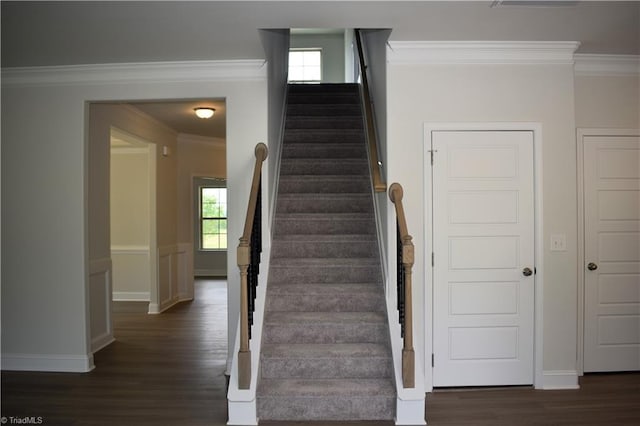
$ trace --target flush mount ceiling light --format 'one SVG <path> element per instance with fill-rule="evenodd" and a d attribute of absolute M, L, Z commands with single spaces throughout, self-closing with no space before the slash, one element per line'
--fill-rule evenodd
<path fill-rule="evenodd" d="M 211 118 L 214 114 L 215 113 L 215 109 L 208 107 L 196 107 L 198 108 L 194 108 L 195 113 L 199 118 L 206 119 Z"/>

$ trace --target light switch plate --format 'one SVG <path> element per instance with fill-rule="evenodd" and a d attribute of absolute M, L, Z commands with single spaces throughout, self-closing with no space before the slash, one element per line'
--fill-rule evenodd
<path fill-rule="evenodd" d="M 566 235 L 564 234 L 551 234 L 550 239 L 550 250 L 553 251 L 565 251 L 567 250 L 566 245 Z"/>

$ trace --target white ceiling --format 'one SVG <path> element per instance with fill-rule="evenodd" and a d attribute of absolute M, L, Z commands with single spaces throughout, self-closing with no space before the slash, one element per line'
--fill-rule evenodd
<path fill-rule="evenodd" d="M 206 137 L 213 137 L 223 139 L 226 137 L 226 105 L 224 99 L 210 99 L 206 100 L 189 100 L 165 102 L 134 102 L 129 104 L 144 113 L 163 123 L 177 132 Z M 215 108 L 215 113 L 213 117 L 209 119 L 201 119 L 196 116 L 193 109 L 201 106 Z"/>
<path fill-rule="evenodd" d="M 513 7 L 513 1 L 438 2 L 432 1 L 209 1 L 24 2 L 1 1 L 1 65 L 7 67 L 169 61 L 250 59 L 263 59 L 264 54 L 258 31 L 262 28 L 303 28 L 307 29 L 340 28 L 392 28 L 390 39 L 396 41 L 444 40 L 463 41 L 480 40 L 505 41 L 580 41 L 579 53 L 640 54 L 640 2 L 582 1 L 544 2 L 527 1 Z M 134 106 L 164 122 L 178 132 L 205 136 L 224 137 L 224 101 L 208 100 L 219 111 L 212 121 L 197 121 L 190 115 L 196 102 L 140 103 Z"/>
<path fill-rule="evenodd" d="M 461 2 L 405 1 L 235 1 L 110 2 L 1 2 L 2 67 L 75 64 L 263 58 L 264 54 L 257 29 L 265 28 L 390 28 L 392 40 L 462 40 L 581 41 L 580 53 L 640 54 L 640 2 L 561 2 L 562 7 L 548 7 L 548 1 L 531 6 L 531 0 L 521 6 L 508 5 L 491 7 L 492 1 Z"/>

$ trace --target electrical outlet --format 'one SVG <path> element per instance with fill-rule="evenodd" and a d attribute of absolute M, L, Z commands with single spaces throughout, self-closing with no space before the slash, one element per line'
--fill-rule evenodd
<path fill-rule="evenodd" d="M 567 250 L 566 245 L 566 235 L 564 234 L 552 234 L 550 237 L 550 250 L 553 251 L 565 251 Z"/>

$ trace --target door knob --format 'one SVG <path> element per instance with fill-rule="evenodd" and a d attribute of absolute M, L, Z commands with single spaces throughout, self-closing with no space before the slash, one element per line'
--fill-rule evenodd
<path fill-rule="evenodd" d="M 589 262 L 587 266 L 588 270 L 593 271 L 597 270 L 598 269 L 598 265 L 592 262 Z"/>
<path fill-rule="evenodd" d="M 526 267 L 522 270 L 523 275 L 527 277 L 532 275 L 533 273 L 533 272 L 530 268 Z"/>

